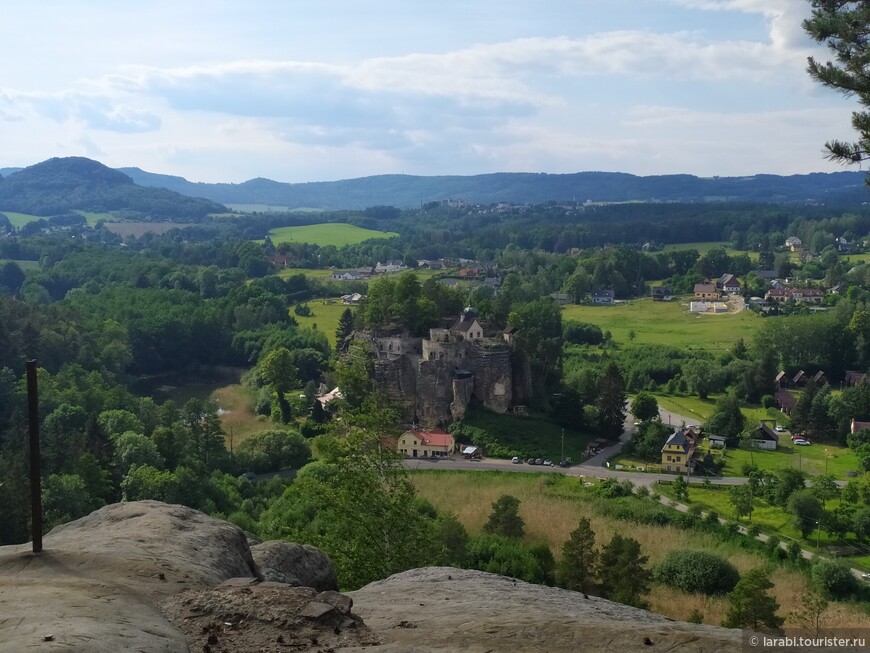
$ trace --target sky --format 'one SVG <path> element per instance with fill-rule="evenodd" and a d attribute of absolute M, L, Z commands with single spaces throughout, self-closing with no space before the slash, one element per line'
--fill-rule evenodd
<path fill-rule="evenodd" d="M 810 14 L 806 0 L 208 0 L 42 0 L 38 2 L 0 0 L 4 64 L 0 69 L 0 167 L 26 166 L 56 156 L 87 156 L 113 167 L 130 166 L 205 182 L 240 182 L 259 176 L 285 182 L 325 181 L 381 174 L 468 175 L 494 172 L 541 172 L 618 171 L 641 175 L 678 174 L 735 176 L 765 173 L 786 175 L 843 169 L 824 158 L 824 142 L 834 139 L 854 140 L 850 120 L 857 101 L 814 84 L 805 72 L 807 55 L 830 58 L 803 33 L 800 22 Z"/>

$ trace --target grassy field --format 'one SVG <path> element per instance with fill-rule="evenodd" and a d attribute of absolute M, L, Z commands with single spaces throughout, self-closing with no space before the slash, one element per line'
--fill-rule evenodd
<path fill-rule="evenodd" d="M 563 307 L 563 318 L 596 324 L 603 330 L 609 330 L 616 341 L 622 346 L 629 347 L 635 344 L 663 344 L 687 348 L 714 350 L 729 349 L 740 337 L 749 342 L 762 320 L 749 310 L 734 314 L 710 315 L 698 315 L 690 313 L 686 304 L 681 302 L 653 302 L 650 297 L 611 306 L 590 306 L 568 305 Z M 633 331 L 636 337 L 631 341 L 628 334 Z"/>
<path fill-rule="evenodd" d="M 264 417 L 256 415 L 252 410 L 253 400 L 248 390 L 240 384 L 236 383 L 222 386 L 214 389 L 210 397 L 216 401 L 222 411 L 220 418 L 222 426 L 226 434 L 226 445 L 229 450 L 236 447 L 241 442 L 253 433 L 271 428 L 270 422 Z"/>
<path fill-rule="evenodd" d="M 338 223 L 321 224 L 291 227 L 283 227 L 275 229 L 269 231 L 269 236 L 275 245 L 286 242 L 299 242 L 316 244 L 322 246 L 332 245 L 339 248 L 350 244 L 355 244 L 374 238 L 390 238 L 397 237 L 397 233 L 365 229 L 350 224 Z"/>
<path fill-rule="evenodd" d="M 23 271 L 34 270 L 39 270 L 39 261 L 31 260 L 27 260 L 13 259 L 12 261 L 20 267 Z"/>
<path fill-rule="evenodd" d="M 336 343 L 335 334 L 341 315 L 348 306 L 342 303 L 340 299 L 329 298 L 331 299 L 316 299 L 305 302 L 312 312 L 311 316 L 301 316 L 294 313 L 291 307 L 290 314 L 300 325 L 324 332 L 333 348 Z"/>
<path fill-rule="evenodd" d="M 300 274 L 301 274 L 309 278 L 323 281 L 331 279 L 331 277 L 333 270 L 329 269 L 318 269 L 296 268 L 281 268 L 276 275 L 283 279 Z"/>
<path fill-rule="evenodd" d="M 114 215 L 111 213 L 98 213 L 94 212 L 78 211 L 78 213 L 85 217 L 89 226 L 94 226 L 98 221 L 103 220 L 110 220 L 114 218 Z"/>
<path fill-rule="evenodd" d="M 514 473 L 445 471 L 441 472 L 416 472 L 411 476 L 420 495 L 441 510 L 453 512 L 472 535 L 480 533 L 491 510 L 491 504 L 502 495 L 509 494 L 520 500 L 520 514 L 526 525 L 526 541 L 546 542 L 559 560 L 562 546 L 582 516 L 588 518 L 596 535 L 596 542 L 600 546 L 617 533 L 638 540 L 643 554 L 650 557 L 650 565 L 657 563 L 670 551 L 678 549 L 703 549 L 719 553 L 728 558 L 742 572 L 766 564 L 761 557 L 740 549 L 733 544 L 720 542 L 712 535 L 669 527 L 655 527 L 614 520 L 598 512 L 592 503 L 586 500 L 577 479 L 554 474 L 518 474 Z M 719 625 L 724 617 L 727 607 L 726 600 L 689 594 L 656 585 L 648 597 L 653 611 L 680 620 L 697 608 L 703 613 L 705 623 Z M 796 571 L 778 568 L 771 575 L 774 586 L 773 592 L 781 606 L 779 613 L 784 616 L 794 608 L 800 595 L 807 587 L 805 576 Z M 857 607 L 841 604 L 831 605 L 829 615 L 830 625 L 870 625 L 870 618 Z"/>
<path fill-rule="evenodd" d="M 471 410 L 463 421 L 467 425 L 484 429 L 497 439 L 499 443 L 510 449 L 514 449 L 525 458 L 532 457 L 548 458 L 555 462 L 562 459 L 562 427 L 533 412 L 528 416 L 501 414 L 483 410 Z M 564 447 L 565 457 L 577 462 L 583 459 L 582 453 L 590 441 L 596 439 L 591 435 L 564 428 Z"/>
<path fill-rule="evenodd" d="M 771 470 L 784 467 L 799 468 L 810 476 L 828 473 L 842 480 L 849 479 L 849 472 L 856 472 L 859 468 L 859 461 L 855 453 L 847 448 L 831 444 L 814 443 L 810 446 L 798 446 L 793 444 L 788 433 L 780 433 L 778 447 L 773 452 L 755 449 L 731 448 L 726 450 L 725 459 L 726 463 L 723 474 L 729 476 L 743 476 L 742 467 L 746 464 L 756 464 L 760 469 Z"/>
<path fill-rule="evenodd" d="M 683 243 L 664 245 L 663 251 L 681 251 L 693 249 L 697 250 L 702 256 L 712 249 L 720 248 L 725 249 L 727 254 L 732 257 L 737 255 L 748 254 L 752 261 L 757 261 L 759 258 L 759 252 L 748 252 L 734 249 L 730 247 L 728 242 L 722 241 L 713 241 L 711 242 L 705 242 Z"/>
<path fill-rule="evenodd" d="M 39 216 L 21 213 L 5 211 L 0 210 L 0 212 L 7 216 L 13 226 L 17 229 L 29 223 L 42 219 L 47 219 L 43 216 Z"/>

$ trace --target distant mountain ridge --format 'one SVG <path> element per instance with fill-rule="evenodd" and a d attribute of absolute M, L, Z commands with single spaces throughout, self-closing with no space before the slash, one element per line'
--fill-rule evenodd
<path fill-rule="evenodd" d="M 227 204 L 258 204 L 293 208 L 358 209 L 380 205 L 412 208 L 426 202 L 456 199 L 469 203 L 492 204 L 502 202 L 517 204 L 555 202 L 626 202 L 630 201 L 683 202 L 732 201 L 738 202 L 797 203 L 811 202 L 853 204 L 870 200 L 864 172 L 813 173 L 793 176 L 759 175 L 744 177 L 701 178 L 690 175 L 637 176 L 625 173 L 601 172 L 584 172 L 568 174 L 522 173 L 498 173 L 469 176 L 437 176 L 383 175 L 328 182 L 283 183 L 259 177 L 239 184 L 211 184 L 190 182 L 181 177 L 153 174 L 134 168 L 120 168 L 140 185 L 161 187 Z"/>
<path fill-rule="evenodd" d="M 53 159 L 24 169 L 0 168 L 0 209 L 41 214 L 64 207 L 91 210 L 114 210 L 103 206 L 149 212 L 157 217 L 178 215 L 178 209 L 170 208 L 174 200 L 185 206 L 181 212 L 199 215 L 224 210 L 220 205 L 262 205 L 286 208 L 359 209 L 382 204 L 411 209 L 427 202 L 451 199 L 480 204 L 510 203 L 517 204 L 556 202 L 706 202 L 815 203 L 853 205 L 870 201 L 864 172 L 813 173 L 789 176 L 765 175 L 703 178 L 691 175 L 640 176 L 615 172 L 582 172 L 567 174 L 525 173 L 498 173 L 469 176 L 438 176 L 382 175 L 326 182 L 285 183 L 259 177 L 239 184 L 190 182 L 184 177 L 152 173 L 131 166 L 112 171 L 132 180 L 130 184 L 105 172 L 112 169 L 86 158 Z M 42 184 L 51 197 L 42 202 L 35 200 L 40 191 L 33 184 Z M 52 176 L 66 179 L 65 194 L 57 195 L 60 188 Z M 163 195 L 142 195 L 146 189 Z M 88 195 L 87 184 L 96 195 Z"/>
<path fill-rule="evenodd" d="M 227 211 L 225 207 L 211 200 L 196 198 L 161 188 L 138 185 L 127 175 L 90 159 L 79 157 L 50 159 L 0 178 L 0 210 L 43 216 L 58 215 L 75 211 L 110 212 L 124 211 L 132 215 L 157 219 L 199 220 L 210 214 Z"/>

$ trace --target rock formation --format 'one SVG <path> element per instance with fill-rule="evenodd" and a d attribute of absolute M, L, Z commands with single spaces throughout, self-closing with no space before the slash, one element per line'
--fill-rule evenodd
<path fill-rule="evenodd" d="M 474 309 L 468 307 L 450 328 L 432 328 L 427 339 L 397 335 L 388 336 L 357 333 L 355 338 L 366 343 L 375 359 L 375 379 L 379 389 L 403 411 L 403 421 L 410 423 L 416 419 L 424 426 L 442 425 L 463 418 L 472 398 L 488 409 L 502 414 L 515 404 L 526 404 L 531 394 L 531 375 L 526 355 L 500 338 L 485 336 Z"/>
<path fill-rule="evenodd" d="M 270 561 L 266 574 L 328 587 L 335 574 L 326 556 L 312 547 L 269 543 L 253 555 L 241 529 L 184 507 L 146 501 L 107 506 L 82 519 L 57 528 L 44 537 L 44 552 L 33 555 L 29 545 L 0 547 L 0 652 L 59 650 L 92 653 L 130 650 L 146 653 L 324 651 L 351 653 L 502 652 L 649 651 L 714 651 L 739 649 L 739 631 L 676 622 L 647 612 L 565 590 L 532 585 L 493 574 L 449 568 L 430 568 L 407 571 L 348 594 L 263 580 L 255 560 Z M 292 561 L 302 559 L 303 564 L 296 569 Z"/>

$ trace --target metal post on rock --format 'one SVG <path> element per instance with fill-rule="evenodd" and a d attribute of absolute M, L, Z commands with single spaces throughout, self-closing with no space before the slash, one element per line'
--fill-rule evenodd
<path fill-rule="evenodd" d="M 28 413 L 28 431 L 30 472 L 31 508 L 32 552 L 38 553 L 42 552 L 42 531 L 43 527 L 41 493 L 41 473 L 40 458 L 37 371 L 37 360 L 27 360 L 26 366 Z"/>

